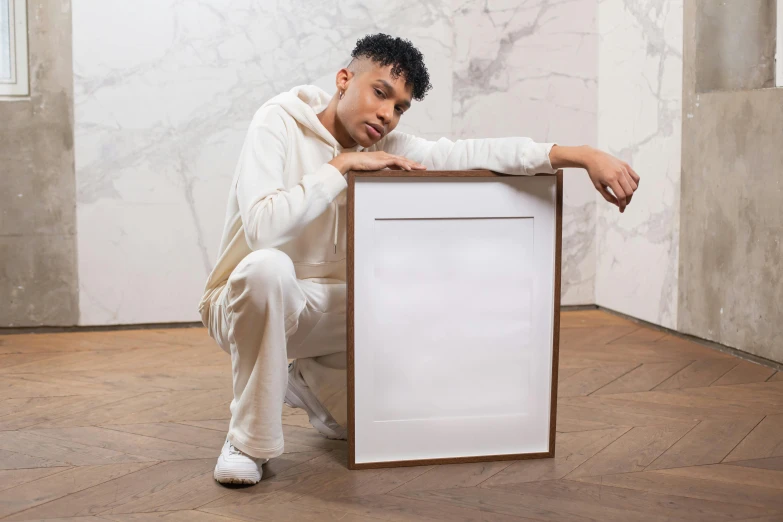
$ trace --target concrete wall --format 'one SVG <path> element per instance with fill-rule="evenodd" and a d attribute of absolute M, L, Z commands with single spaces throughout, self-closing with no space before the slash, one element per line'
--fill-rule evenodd
<path fill-rule="evenodd" d="M 697 92 L 696 65 L 702 60 L 697 43 L 700 1 L 686 0 L 684 17 L 683 166 L 681 197 L 681 216 L 679 316 L 679 330 L 779 362 L 783 360 L 783 214 L 783 89 L 772 89 L 702 93 Z M 745 59 L 740 52 L 725 59 L 741 61 Z"/>
<path fill-rule="evenodd" d="M 0 240 L 0 326 L 71 325 L 76 323 L 78 316 L 78 294 L 76 258 L 75 191 L 73 140 L 71 41 L 71 16 L 70 3 L 65 1 L 28 0 L 29 53 L 30 61 L 30 97 L 0 102 Z"/>
<path fill-rule="evenodd" d="M 695 38 L 696 60 L 694 66 L 697 93 L 719 90 L 731 90 L 754 89 L 774 86 L 775 60 L 776 0 L 697 0 L 695 25 Z"/>

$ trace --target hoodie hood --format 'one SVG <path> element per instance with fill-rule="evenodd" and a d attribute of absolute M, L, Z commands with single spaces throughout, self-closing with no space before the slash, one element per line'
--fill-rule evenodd
<path fill-rule="evenodd" d="M 354 152 L 363 149 L 359 144 L 349 148 L 343 148 L 336 139 L 323 125 L 316 115 L 324 110 L 329 104 L 331 97 L 327 92 L 315 85 L 299 85 L 286 92 L 282 93 L 269 100 L 263 107 L 274 105 L 278 105 L 298 122 L 309 129 L 315 134 L 331 146 L 335 157 L 342 152 Z M 331 203 L 333 218 L 332 234 L 333 238 L 333 252 L 337 253 L 339 230 L 339 212 L 337 200 Z"/>
<path fill-rule="evenodd" d="M 315 85 L 299 85 L 270 99 L 262 107 L 278 105 L 301 124 L 309 129 L 339 152 L 353 152 L 363 149 L 360 145 L 344 148 L 318 119 L 317 114 L 323 111 L 329 104 L 331 97 L 327 92 Z"/>

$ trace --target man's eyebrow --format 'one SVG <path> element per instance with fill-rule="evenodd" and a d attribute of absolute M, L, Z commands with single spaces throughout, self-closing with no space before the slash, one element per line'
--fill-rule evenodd
<path fill-rule="evenodd" d="M 382 79 L 377 80 L 384 85 L 388 90 L 393 97 L 395 93 L 393 86 L 386 81 Z M 411 106 L 411 102 L 408 100 L 403 100 L 402 105 L 408 110 Z"/>

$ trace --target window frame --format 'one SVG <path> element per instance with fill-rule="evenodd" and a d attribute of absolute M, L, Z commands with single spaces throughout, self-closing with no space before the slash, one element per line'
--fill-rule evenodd
<path fill-rule="evenodd" d="M 27 10 L 27 0 L 8 0 L 9 10 L 9 36 L 10 48 L 11 80 L 0 80 L 0 96 L 7 97 L 29 96 L 29 74 L 28 51 Z"/>
<path fill-rule="evenodd" d="M 783 0 L 776 0 L 776 42 L 775 65 L 775 87 L 783 87 Z"/>

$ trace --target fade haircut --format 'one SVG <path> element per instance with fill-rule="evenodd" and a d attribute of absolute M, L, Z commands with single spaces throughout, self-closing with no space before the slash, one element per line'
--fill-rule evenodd
<path fill-rule="evenodd" d="M 356 46 L 350 55 L 354 57 L 347 68 L 355 72 L 359 69 L 356 62 L 362 58 L 368 58 L 381 67 L 392 65 L 391 76 L 395 80 L 402 75 L 405 79 L 405 87 L 412 87 L 412 96 L 416 101 L 421 101 L 432 87 L 427 69 L 423 61 L 423 54 L 409 41 L 382 33 L 372 34 L 358 40 Z"/>

